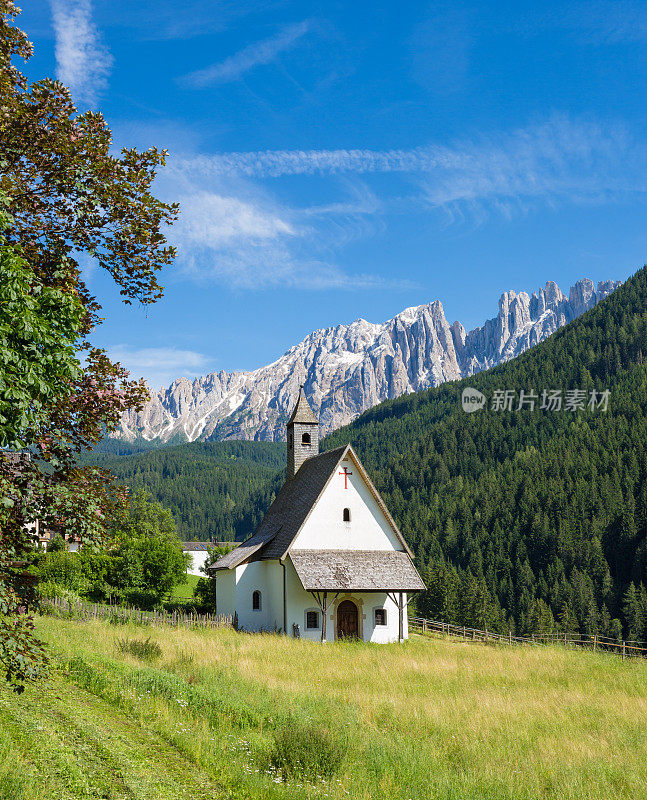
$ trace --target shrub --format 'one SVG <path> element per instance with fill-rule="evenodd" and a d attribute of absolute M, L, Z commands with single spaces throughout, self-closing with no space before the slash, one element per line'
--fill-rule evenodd
<path fill-rule="evenodd" d="M 151 661 L 162 656 L 162 650 L 159 643 L 151 641 L 149 636 L 146 640 L 128 639 L 117 639 L 117 647 L 121 653 L 127 653 L 145 661 Z"/>
<path fill-rule="evenodd" d="M 70 590 L 81 593 L 87 588 L 87 582 L 84 577 L 81 565 L 77 554 L 66 551 L 45 552 L 38 562 L 38 568 L 40 576 L 42 582 L 53 583 Z"/>
<path fill-rule="evenodd" d="M 346 744 L 333 737 L 330 730 L 319 724 L 298 722 L 291 718 L 274 732 L 274 744 L 270 757 L 271 766 L 282 773 L 285 778 L 300 778 L 312 781 L 332 776 L 339 768 L 345 756 L 347 748 Z"/>

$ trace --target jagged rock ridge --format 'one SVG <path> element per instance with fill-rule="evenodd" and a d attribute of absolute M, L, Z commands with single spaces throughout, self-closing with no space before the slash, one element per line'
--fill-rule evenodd
<path fill-rule="evenodd" d="M 115 437 L 131 440 L 141 437 L 147 440 L 218 440 L 229 439 L 278 440 L 284 437 L 285 424 L 301 383 L 312 406 L 319 415 L 323 435 L 353 420 L 362 412 L 384 400 L 465 377 L 508 360 L 540 342 L 596 304 L 621 284 L 614 281 L 600 282 L 597 287 L 586 278 L 571 287 L 568 298 L 552 280 L 532 295 L 510 291 L 501 296 L 498 315 L 468 333 L 459 322 L 448 325 L 440 301 L 406 309 L 382 325 L 361 320 L 313 332 L 272 364 L 250 372 L 217 372 L 192 380 L 181 378 L 154 394 L 141 413 L 125 412 Z"/>

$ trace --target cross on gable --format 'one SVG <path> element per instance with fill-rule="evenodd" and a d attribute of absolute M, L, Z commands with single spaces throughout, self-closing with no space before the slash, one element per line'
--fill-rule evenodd
<path fill-rule="evenodd" d="M 348 468 L 344 466 L 343 471 L 344 472 L 339 472 L 339 476 L 344 476 L 345 480 L 345 484 L 344 488 L 348 490 L 348 485 L 347 478 L 353 474 L 352 472 L 348 472 Z"/>

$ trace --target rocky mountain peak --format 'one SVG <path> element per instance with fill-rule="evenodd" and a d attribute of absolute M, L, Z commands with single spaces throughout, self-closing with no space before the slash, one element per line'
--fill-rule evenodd
<path fill-rule="evenodd" d="M 305 394 L 318 417 L 324 434 L 352 421 L 359 414 L 381 401 L 465 377 L 510 359 L 533 346 L 604 298 L 620 284 L 614 281 L 599 282 L 597 288 L 586 278 L 572 286 L 567 297 L 552 280 L 531 295 L 525 292 L 504 291 L 498 303 L 498 315 L 468 333 L 458 320 L 449 326 L 440 300 L 408 308 L 381 325 L 361 319 L 312 332 L 273 363 L 250 372 L 217 372 L 192 380 L 178 378 L 169 387 L 154 393 L 141 413 L 126 412 L 115 436 L 132 440 L 136 438 L 168 440 L 248 439 L 277 440 L 285 436 L 285 426 L 301 383 L 305 384 Z"/>

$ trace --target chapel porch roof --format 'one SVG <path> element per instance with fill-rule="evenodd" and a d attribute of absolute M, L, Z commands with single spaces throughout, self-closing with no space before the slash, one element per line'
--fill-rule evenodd
<path fill-rule="evenodd" d="M 407 552 L 401 551 L 296 550 L 291 550 L 289 556 L 303 586 L 308 591 L 417 591 L 426 589 Z"/>

